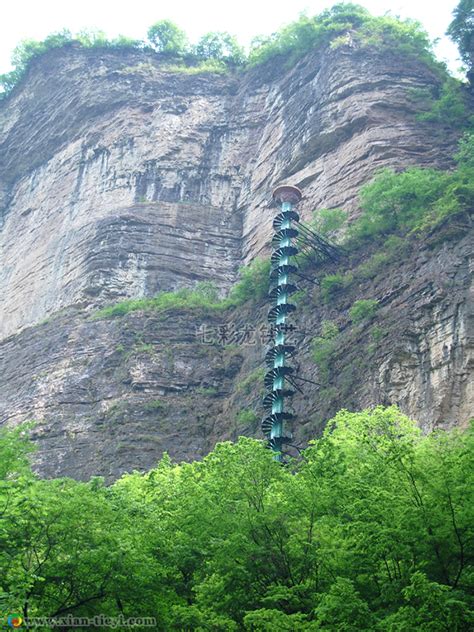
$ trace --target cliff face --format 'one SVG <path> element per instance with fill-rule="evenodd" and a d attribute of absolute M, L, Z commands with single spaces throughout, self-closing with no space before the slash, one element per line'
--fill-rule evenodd
<path fill-rule="evenodd" d="M 258 435 L 258 425 L 238 428 L 234 416 L 239 407 L 257 407 L 260 384 L 240 387 L 246 375 L 262 361 L 261 340 L 232 347 L 206 344 L 195 335 L 197 325 L 247 325 L 255 332 L 265 321 L 263 305 L 215 316 L 192 313 L 157 315 L 134 314 L 115 321 L 91 321 L 95 308 L 128 297 L 146 296 L 209 279 L 225 292 L 235 279 L 238 266 L 267 251 L 273 213 L 268 204 L 273 186 L 285 180 L 304 188 L 300 213 L 307 218 L 314 208 L 339 206 L 357 214 L 357 191 L 379 167 L 416 164 L 447 167 L 456 139 L 416 120 L 412 89 L 429 87 L 438 80 L 421 63 L 406 58 L 345 47 L 307 56 L 291 70 L 263 67 L 241 76 L 197 75 L 173 72 L 149 53 L 78 50 L 73 47 L 48 53 L 33 64 L 25 81 L 0 108 L 0 290 L 2 297 L 0 341 L 0 419 L 8 423 L 37 419 L 38 469 L 45 475 L 68 474 L 83 477 L 101 472 L 114 477 L 125 469 L 151 466 L 166 448 L 176 459 L 202 456 L 215 441 L 241 431 Z M 303 367 L 310 376 L 315 370 L 307 351 L 323 317 L 339 320 L 344 333 L 347 308 L 355 298 L 378 297 L 389 334 L 373 357 L 369 377 L 357 384 L 357 360 L 369 342 L 367 330 L 348 334 L 348 357 L 336 358 L 338 380 L 330 397 L 311 389 L 296 403 L 301 421 L 296 434 L 302 440 L 322 424 L 333 407 L 395 402 L 429 428 L 440 423 L 463 423 L 469 414 L 468 376 L 469 366 L 469 240 L 463 227 L 455 235 L 390 266 L 390 273 L 361 282 L 327 308 L 311 300 L 302 310 L 299 332 Z"/>

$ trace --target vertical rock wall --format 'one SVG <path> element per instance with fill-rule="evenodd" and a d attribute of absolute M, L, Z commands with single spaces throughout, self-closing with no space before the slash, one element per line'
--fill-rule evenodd
<path fill-rule="evenodd" d="M 202 457 L 216 441 L 242 432 L 259 436 L 258 423 L 239 427 L 238 410 L 258 410 L 261 390 L 257 377 L 264 343 L 226 347 L 201 343 L 196 332 L 200 324 L 250 326 L 256 332 L 265 320 L 265 305 L 253 304 L 227 314 L 173 313 L 163 316 L 133 314 L 117 321 L 92 321 L 97 307 L 211 279 L 224 294 L 235 280 L 238 267 L 267 252 L 273 212 L 269 205 L 272 187 L 285 180 L 303 188 L 302 216 L 308 219 L 315 208 L 342 207 L 355 217 L 358 190 L 380 167 L 402 168 L 412 164 L 448 167 L 457 140 L 446 131 L 418 122 L 413 90 L 437 85 L 438 79 L 422 62 L 389 53 L 345 47 L 310 54 L 290 70 L 271 64 L 232 76 L 175 72 L 149 52 L 78 49 L 73 46 L 51 51 L 34 62 L 25 80 L 0 107 L 0 420 L 11 425 L 34 417 L 38 444 L 37 467 L 45 475 L 67 474 L 83 478 L 99 472 L 113 478 L 126 469 L 150 467 L 166 449 L 177 459 Z M 417 257 L 391 264 L 389 271 L 356 285 L 329 306 L 321 305 L 317 296 L 307 303 L 301 322 L 301 364 L 308 377 L 319 380 L 309 349 L 323 319 L 335 320 L 347 334 L 343 355 L 335 358 L 335 379 L 331 392 L 314 388 L 296 402 L 300 422 L 296 434 L 301 442 L 313 434 L 336 408 L 396 403 L 428 428 L 466 422 L 473 401 L 468 387 L 472 349 L 469 263 L 472 243 L 462 231 L 445 245 L 423 247 Z M 370 330 L 352 330 L 346 316 L 352 301 L 368 297 L 380 300 L 387 336 L 376 352 L 370 351 Z M 362 357 L 370 358 L 370 369 L 362 369 Z M 363 384 L 353 377 L 364 373 Z"/>

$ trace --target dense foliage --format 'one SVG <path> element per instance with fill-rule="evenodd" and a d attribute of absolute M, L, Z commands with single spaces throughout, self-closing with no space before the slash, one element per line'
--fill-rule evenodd
<path fill-rule="evenodd" d="M 198 282 L 193 288 L 183 288 L 173 291 L 162 291 L 153 297 L 125 300 L 97 311 L 92 318 L 96 319 L 116 317 L 135 311 L 145 311 L 164 312 L 170 310 L 193 310 L 198 309 L 205 310 L 220 311 L 241 305 L 245 302 L 259 300 L 268 294 L 270 265 L 270 261 L 256 258 L 249 266 L 245 266 L 240 269 L 238 281 L 234 284 L 226 298 L 221 298 L 215 285 L 209 281 Z"/>
<path fill-rule="evenodd" d="M 471 82 L 474 78 L 474 0 L 460 0 L 453 14 L 453 20 L 449 26 L 447 33 L 458 46 L 462 59 L 467 69 L 468 76 Z"/>
<path fill-rule="evenodd" d="M 435 123 L 438 128 L 450 128 L 453 130 L 467 130 L 471 128 L 474 122 L 471 103 L 469 93 L 462 82 L 452 77 L 446 77 L 444 81 L 438 86 L 433 86 L 428 90 L 412 90 L 410 96 L 416 100 L 421 110 L 417 116 L 417 120 Z"/>
<path fill-rule="evenodd" d="M 427 168 L 411 167 L 399 173 L 386 169 L 379 173 L 376 178 L 361 189 L 360 195 L 361 215 L 350 227 L 350 236 L 357 240 L 389 235 L 396 232 L 403 233 L 431 229 L 448 217 L 472 211 L 474 204 L 474 133 L 467 133 L 461 140 L 459 152 L 456 154 L 457 168 L 450 171 L 445 171 Z"/>
<path fill-rule="evenodd" d="M 75 42 L 85 47 L 123 47 L 135 49 L 145 49 L 176 58 L 180 64 L 170 67 L 175 71 L 187 72 L 220 71 L 244 65 L 255 65 L 272 60 L 286 66 L 291 65 L 311 49 L 322 49 L 328 46 L 337 47 L 345 44 L 359 47 L 374 46 L 382 50 L 397 51 L 409 55 L 414 55 L 437 68 L 442 69 L 434 60 L 428 36 L 419 23 L 411 20 L 401 20 L 390 16 L 374 17 L 363 7 L 350 3 L 340 3 L 314 17 L 302 16 L 296 21 L 267 37 L 254 38 L 248 58 L 234 37 L 228 33 L 212 32 L 204 34 L 194 46 L 190 44 L 186 35 L 179 27 L 169 20 L 161 20 L 150 27 L 145 41 L 133 40 L 122 36 L 110 41 L 102 32 L 84 32 L 73 34 L 67 30 L 52 34 L 42 41 L 26 40 L 14 50 L 12 58 L 13 71 L 0 76 L 0 94 L 8 94 L 24 75 L 30 61 L 47 50 Z"/>
<path fill-rule="evenodd" d="M 143 43 L 124 36 L 120 36 L 110 41 L 102 31 L 83 31 L 74 35 L 68 30 L 64 30 L 57 33 L 53 33 L 41 41 L 31 40 L 24 40 L 14 49 L 11 61 L 13 68 L 11 72 L 0 75 L 0 97 L 8 94 L 24 75 L 31 60 L 39 56 L 49 50 L 55 48 L 59 48 L 71 43 L 76 42 L 86 48 L 105 47 L 118 49 L 123 48 L 141 48 Z"/>
<path fill-rule="evenodd" d="M 298 462 L 282 468 L 260 442 L 242 437 L 237 444 L 221 443 L 202 462 L 174 465 L 166 457 L 148 474 L 128 474 L 108 488 L 98 478 L 85 483 L 64 479 L 44 481 L 33 476 L 24 457 L 30 446 L 19 432 L 2 432 L 0 440 L 0 597 L 3 612 L 18 612 L 28 616 L 93 615 L 98 614 L 157 617 L 156 630 L 314 630 L 467 631 L 474 622 L 472 608 L 474 515 L 473 430 L 434 433 L 425 437 L 395 407 L 358 413 L 340 412 Z"/>
<path fill-rule="evenodd" d="M 235 37 L 227 33 L 217 32 L 212 32 L 203 36 L 196 45 L 193 52 L 199 59 L 208 60 L 219 60 L 224 62 L 236 64 L 243 63 L 244 59 L 244 50 L 238 43 Z"/>
<path fill-rule="evenodd" d="M 354 324 L 358 324 L 368 320 L 372 318 L 375 314 L 379 306 L 377 300 L 373 299 L 359 299 L 354 302 L 349 311 L 349 315 L 351 319 Z"/>
<path fill-rule="evenodd" d="M 151 26 L 147 33 L 148 40 L 155 50 L 162 53 L 180 54 L 185 53 L 189 46 L 188 40 L 186 35 L 179 27 L 169 20 L 163 20 Z"/>
<path fill-rule="evenodd" d="M 364 8 L 354 3 L 340 3 L 313 17 L 303 16 L 269 37 L 255 39 L 249 55 L 250 64 L 265 62 L 269 59 L 279 57 L 290 63 L 299 58 L 313 48 L 321 48 L 328 45 L 335 47 L 345 44 L 361 46 L 375 46 L 382 49 L 416 55 L 432 64 L 433 58 L 429 38 L 418 22 L 410 20 L 401 20 L 390 16 L 374 17 Z"/>

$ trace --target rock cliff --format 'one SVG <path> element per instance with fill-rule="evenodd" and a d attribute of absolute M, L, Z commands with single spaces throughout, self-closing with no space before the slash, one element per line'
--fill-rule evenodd
<path fill-rule="evenodd" d="M 92 320 L 96 308 L 113 302 L 212 280 L 224 294 L 231 286 L 241 265 L 268 251 L 272 212 L 268 205 L 273 186 L 286 180 L 304 189 L 300 212 L 306 218 L 317 207 L 342 207 L 356 216 L 358 190 L 380 167 L 405 167 L 411 164 L 449 167 L 456 140 L 452 133 L 418 121 L 413 91 L 436 85 L 438 78 L 422 62 L 403 56 L 347 47 L 311 53 L 290 70 L 267 65 L 236 75 L 196 74 L 175 71 L 154 54 L 136 51 L 84 50 L 71 46 L 45 54 L 33 62 L 25 79 L 0 107 L 0 289 L 2 300 L 0 330 L 0 421 L 12 424 L 35 418 L 39 472 L 48 476 L 67 474 L 82 478 L 99 473 L 113 478 L 126 469 L 150 467 L 166 449 L 178 460 L 202 456 L 218 440 L 244 432 L 259 436 L 258 422 L 242 425 L 236 416 L 240 408 L 257 410 L 261 391 L 257 378 L 265 341 L 257 334 L 265 320 L 265 306 L 255 304 L 221 314 L 182 311 L 163 314 L 134 313 L 116 320 Z M 418 419 L 424 428 L 465 423 L 473 407 L 468 377 L 472 362 L 472 305 L 469 301 L 471 242 L 466 225 L 419 245 L 418 251 L 361 281 L 326 307 L 307 289 L 297 324 L 302 368 L 308 379 L 319 379 L 308 349 L 324 318 L 339 322 L 345 350 L 334 359 L 336 380 L 327 388 L 310 386 L 295 403 L 300 419 L 295 438 L 303 442 L 322 426 L 334 409 L 393 402 Z M 378 298 L 383 342 L 373 349 L 369 328 L 348 326 L 347 308 L 360 297 Z M 220 325 L 253 333 L 231 345 L 207 344 L 196 331 L 203 324 L 217 332 Z"/>

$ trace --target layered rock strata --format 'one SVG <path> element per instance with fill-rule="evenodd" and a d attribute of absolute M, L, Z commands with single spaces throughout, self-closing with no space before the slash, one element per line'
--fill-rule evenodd
<path fill-rule="evenodd" d="M 262 340 L 231 345 L 205 343 L 196 328 L 240 325 L 256 333 L 265 321 L 264 305 L 246 306 L 228 313 L 131 314 L 118 320 L 93 320 L 92 315 L 102 305 L 212 280 L 224 295 L 235 281 L 238 267 L 267 252 L 273 212 L 269 204 L 273 186 L 286 180 L 303 188 L 302 216 L 309 219 L 312 209 L 342 207 L 355 217 L 358 189 L 381 167 L 403 168 L 411 164 L 448 167 L 457 138 L 418 120 L 414 90 L 436 87 L 439 78 L 420 61 L 391 53 L 345 47 L 308 55 L 290 70 L 269 65 L 230 76 L 176 72 L 151 53 L 133 51 L 81 50 L 73 46 L 48 53 L 33 63 L 26 78 L 0 107 L 0 290 L 2 297 L 0 325 L 0 421 L 11 424 L 36 418 L 37 467 L 44 476 L 67 474 L 83 478 L 100 473 L 112 478 L 127 469 L 150 467 L 166 449 L 178 460 L 203 456 L 217 440 L 243 432 L 259 436 L 258 422 L 239 427 L 238 410 L 258 410 L 261 382 L 245 378 L 261 366 Z M 394 262 L 383 273 L 355 284 L 329 307 L 308 290 L 299 329 L 302 369 L 318 381 L 317 369 L 310 359 L 310 345 L 324 318 L 338 322 L 347 342 L 346 353 L 334 358 L 332 387 L 312 388 L 294 403 L 301 419 L 296 438 L 303 442 L 338 408 L 395 402 L 427 428 L 466 422 L 473 402 L 467 386 L 472 365 L 472 304 L 468 301 L 470 242 L 463 230 L 437 244 L 422 244 L 416 257 Z M 370 352 L 370 328 L 351 328 L 346 311 L 356 298 L 378 298 L 384 341 Z"/>

